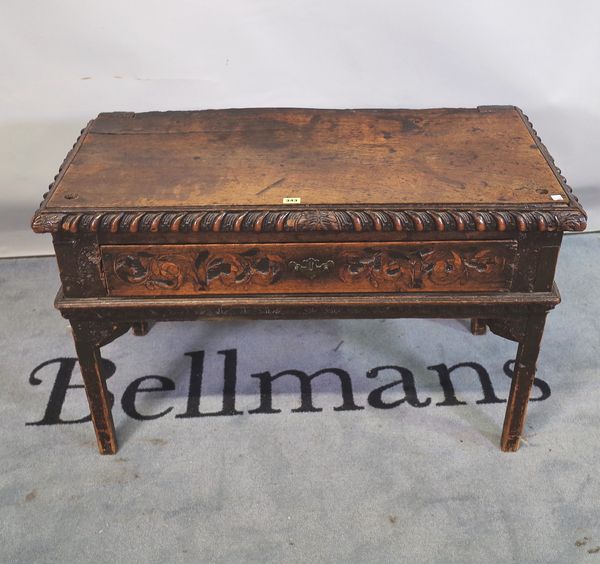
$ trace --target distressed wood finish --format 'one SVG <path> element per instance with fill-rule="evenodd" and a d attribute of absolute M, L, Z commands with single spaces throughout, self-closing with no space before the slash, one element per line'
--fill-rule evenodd
<path fill-rule="evenodd" d="M 200 297 L 194 296 L 130 298 L 126 297 L 100 298 L 66 298 L 60 290 L 55 301 L 64 316 L 70 319 L 88 320 L 92 311 L 94 316 L 126 323 L 138 322 L 141 313 L 145 313 L 148 319 L 158 321 L 233 318 L 273 319 L 391 318 L 399 317 L 412 318 L 428 317 L 445 318 L 467 318 L 479 315 L 487 321 L 502 319 L 508 325 L 521 326 L 521 319 L 526 319 L 528 315 L 546 311 L 561 303 L 559 294 L 555 286 L 551 292 L 522 293 L 512 292 L 500 293 L 454 294 L 431 293 L 383 294 L 360 294 L 252 295 L 212 296 Z M 516 332 L 511 332 L 505 337 L 514 340 L 511 335 Z"/>
<path fill-rule="evenodd" d="M 108 392 L 102 370 L 100 347 L 126 332 L 131 325 L 124 323 L 113 323 L 100 320 L 95 321 L 85 320 L 72 320 L 71 325 L 77 354 L 97 440 L 99 452 L 103 454 L 113 454 L 117 452 L 117 444 L 113 420 L 111 412 L 113 400 L 112 394 Z"/>
<path fill-rule="evenodd" d="M 97 205 L 97 192 L 103 192 L 103 206 L 117 208 L 156 206 L 163 209 L 212 205 L 280 205 L 285 196 L 299 196 L 306 205 L 344 205 L 351 201 L 369 205 L 386 204 L 414 204 L 543 203 L 553 202 L 548 189 L 557 181 L 517 111 L 481 112 L 476 109 L 454 110 L 361 110 L 354 111 L 258 109 L 248 110 L 156 114 L 101 114 L 86 131 L 80 148 L 48 204 L 48 209 L 86 209 Z M 558 185 L 553 193 L 567 195 Z M 487 171 L 484 180 L 480 172 L 483 167 Z"/>
<path fill-rule="evenodd" d="M 144 336 L 148 334 L 153 326 L 154 322 L 144 321 L 137 321 L 132 323 L 132 331 L 135 336 Z"/>
<path fill-rule="evenodd" d="M 147 232 L 250 231 L 261 232 L 329 230 L 334 231 L 541 231 L 584 230 L 587 217 L 527 118 L 514 106 L 448 110 L 295 110 L 263 109 L 133 114 L 129 113 L 101 114 L 84 129 L 46 195 L 42 211 L 33 218 L 33 229 L 38 232 Z M 299 197 L 303 205 L 298 209 L 282 205 L 284 197 Z"/>
<path fill-rule="evenodd" d="M 484 320 L 473 318 L 470 325 L 471 331 L 473 335 L 485 335 L 487 328 L 487 326 Z"/>
<path fill-rule="evenodd" d="M 371 110 L 263 109 L 101 114 L 86 127 L 61 166 L 32 221 L 33 231 L 52 233 L 62 284 L 55 304 L 71 324 L 101 454 L 117 452 L 110 395 L 101 372 L 100 347 L 132 328 L 136 335 L 145 335 L 155 321 L 210 319 L 224 317 L 270 319 L 404 317 L 472 318 L 471 331 L 480 335 L 487 329 L 519 344 L 501 440 L 502 450 L 513 451 L 519 447 L 546 314 L 561 301 L 553 279 L 563 232 L 584 230 L 587 216 L 528 119 L 517 107 L 493 106 L 472 109 Z M 300 204 L 285 203 L 284 198 L 300 198 Z"/>
<path fill-rule="evenodd" d="M 484 244 L 433 241 L 425 243 L 344 243 L 338 244 L 320 243 L 304 244 L 298 243 L 243 245 L 114 245 L 101 247 L 103 266 L 109 296 L 119 296 L 219 294 L 357 292 L 436 292 L 505 291 L 510 288 L 517 249 L 516 241 L 489 242 Z"/>
<path fill-rule="evenodd" d="M 520 324 L 524 326 L 524 331 L 519 337 L 519 343 L 513 378 L 509 395 L 501 440 L 501 448 L 505 451 L 516 451 L 520 445 L 530 393 L 533 383 L 536 370 L 536 365 L 546 317 L 546 313 L 530 315 L 528 318 L 520 320 Z"/>

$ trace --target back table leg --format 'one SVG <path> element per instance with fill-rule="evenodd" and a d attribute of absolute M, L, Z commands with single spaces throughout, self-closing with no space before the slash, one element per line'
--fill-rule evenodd
<path fill-rule="evenodd" d="M 546 317 L 546 313 L 531 315 L 526 321 L 523 334 L 519 343 L 512 382 L 508 400 L 501 442 L 502 451 L 517 451 L 520 445 L 531 388 L 534 380 L 538 355 Z"/>
<path fill-rule="evenodd" d="M 477 318 L 472 318 L 471 321 L 471 331 L 473 335 L 484 335 L 486 332 L 486 325 L 484 320 Z"/>
<path fill-rule="evenodd" d="M 117 450 L 116 436 L 111 411 L 111 404 L 112 398 L 106 387 L 105 377 L 102 375 L 100 347 L 118 337 L 129 329 L 129 325 L 107 323 L 103 321 L 71 321 L 76 350 L 98 444 L 100 454 L 115 454 Z"/>
<path fill-rule="evenodd" d="M 143 336 L 147 335 L 154 324 L 154 322 L 146 321 L 140 321 L 132 323 L 132 331 L 135 336 Z"/>

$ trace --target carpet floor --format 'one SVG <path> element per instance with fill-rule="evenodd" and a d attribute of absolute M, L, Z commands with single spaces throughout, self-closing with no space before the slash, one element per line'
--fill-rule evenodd
<path fill-rule="evenodd" d="M 564 300 L 548 317 L 523 445 L 517 454 L 499 451 L 500 433 L 516 345 L 491 334 L 471 336 L 466 320 L 224 321 L 158 324 L 143 339 L 128 333 L 103 349 L 120 449 L 115 457 L 98 455 L 68 325 L 51 305 L 59 283 L 54 258 L 0 259 L 0 561 L 13 563 L 316 562 L 527 562 L 554 563 L 600 561 L 600 373 L 600 265 L 600 234 L 565 236 L 556 278 Z M 324 372 L 312 382 L 312 393 L 300 394 L 298 373 Z M 235 394 L 223 395 L 223 385 L 235 381 Z M 284 372 L 269 389 L 267 376 Z"/>

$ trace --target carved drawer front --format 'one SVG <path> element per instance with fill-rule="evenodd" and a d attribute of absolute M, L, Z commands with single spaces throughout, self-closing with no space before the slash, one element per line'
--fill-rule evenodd
<path fill-rule="evenodd" d="M 120 296 L 293 293 L 396 292 L 465 292 L 506 291 L 510 289 L 517 248 L 517 241 L 488 241 L 482 242 L 440 241 L 433 242 L 227 244 L 143 245 L 108 245 L 102 247 L 102 259 L 109 295 Z"/>

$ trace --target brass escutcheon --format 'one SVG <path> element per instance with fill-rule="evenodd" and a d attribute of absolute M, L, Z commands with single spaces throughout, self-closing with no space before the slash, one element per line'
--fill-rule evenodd
<path fill-rule="evenodd" d="M 294 271 L 299 273 L 310 279 L 314 279 L 320 274 L 330 271 L 335 265 L 334 261 L 331 259 L 324 261 L 311 257 L 310 257 L 298 262 L 292 260 L 288 263 L 290 268 Z"/>

